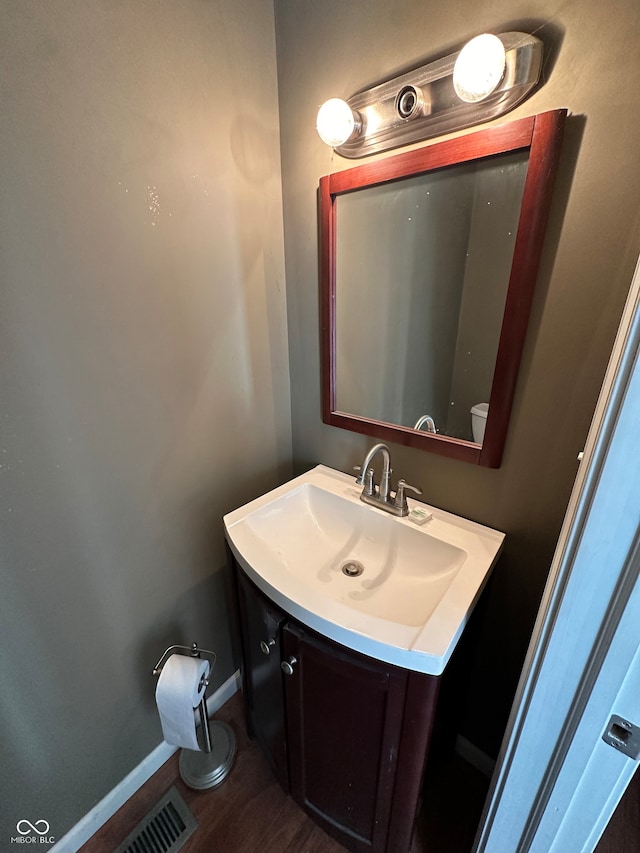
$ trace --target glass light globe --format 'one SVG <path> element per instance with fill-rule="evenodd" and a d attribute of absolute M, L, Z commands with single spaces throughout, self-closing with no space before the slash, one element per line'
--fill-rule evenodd
<path fill-rule="evenodd" d="M 503 43 L 497 36 L 490 34 L 482 34 L 470 40 L 461 50 L 455 63 L 453 73 L 453 83 L 456 93 L 461 100 L 470 103 L 475 103 L 484 99 L 496 89 L 502 79 L 506 64 L 506 53 Z"/>
<path fill-rule="evenodd" d="M 346 143 L 360 126 L 359 118 L 344 100 L 332 97 L 321 106 L 317 116 L 316 128 L 323 142 L 334 148 Z"/>

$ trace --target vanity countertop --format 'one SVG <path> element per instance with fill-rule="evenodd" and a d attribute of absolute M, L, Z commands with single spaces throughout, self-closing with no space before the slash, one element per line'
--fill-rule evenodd
<path fill-rule="evenodd" d="M 388 663 L 426 674 L 442 674 L 499 555 L 505 534 L 409 498 L 409 509 L 423 509 L 431 519 L 419 525 L 409 518 L 398 518 L 361 502 L 353 477 L 319 464 L 313 469 L 224 516 L 225 536 L 240 566 L 264 594 L 301 623 L 351 649 Z"/>

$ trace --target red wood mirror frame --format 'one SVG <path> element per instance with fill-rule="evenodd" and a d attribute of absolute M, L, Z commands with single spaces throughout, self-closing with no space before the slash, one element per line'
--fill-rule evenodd
<path fill-rule="evenodd" d="M 323 422 L 367 435 L 383 440 L 431 451 L 456 459 L 495 468 L 500 465 L 535 286 L 567 110 L 554 110 L 423 147 L 323 177 L 320 181 L 320 251 L 322 338 L 322 390 Z M 463 163 L 527 149 L 529 156 L 490 397 L 484 440 L 482 444 L 359 416 L 336 410 L 336 199 L 342 194 Z"/>

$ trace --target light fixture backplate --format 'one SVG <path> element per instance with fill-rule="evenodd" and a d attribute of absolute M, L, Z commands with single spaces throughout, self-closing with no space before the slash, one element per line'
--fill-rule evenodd
<path fill-rule="evenodd" d="M 504 74 L 500 83 L 492 93 L 480 102 L 470 103 L 461 100 L 456 93 L 453 84 L 453 70 L 459 51 L 352 96 L 346 101 L 361 120 L 363 126 L 359 135 L 334 149 L 346 158 L 357 158 L 439 136 L 488 121 L 506 113 L 527 97 L 539 80 L 542 64 L 543 46 L 540 40 L 529 34 L 518 32 L 497 34 L 505 47 L 506 61 Z M 416 90 L 418 98 L 414 109 L 408 109 L 410 99 L 402 93 L 412 88 Z"/>

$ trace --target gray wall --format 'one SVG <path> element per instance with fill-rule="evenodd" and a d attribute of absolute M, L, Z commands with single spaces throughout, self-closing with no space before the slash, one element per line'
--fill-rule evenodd
<path fill-rule="evenodd" d="M 2 791 L 0 802 L 0 848 L 7 850 L 18 819 L 46 819 L 58 839 L 162 740 L 150 669 L 167 644 L 196 641 L 219 652 L 213 687 L 228 679 L 238 663 L 230 625 L 221 514 L 290 476 L 291 441 L 273 8 L 260 0 L 235 3 L 69 0 L 2 0 L 0 7 L 0 540 L 1 591 L 0 708 Z"/>
<path fill-rule="evenodd" d="M 640 63 L 633 61 L 640 36 L 640 8 L 635 0 L 621 0 L 613 9 L 596 0 L 542 0 L 535 4 L 498 0 L 440 3 L 409 0 L 322 0 L 276 0 L 276 12 L 288 308 L 291 359 L 294 465 L 299 470 L 320 462 L 348 471 L 361 461 L 371 439 L 321 424 L 320 392 L 316 189 L 321 175 L 352 166 L 320 142 L 314 129 L 317 107 L 330 96 L 345 97 L 454 48 L 478 33 L 513 29 L 536 30 L 548 47 L 543 87 L 510 115 L 515 117 L 566 106 L 571 113 L 502 467 L 492 471 L 406 448 L 392 447 L 394 473 L 423 488 L 426 501 L 507 532 L 506 549 L 492 584 L 475 648 L 463 731 L 477 746 L 496 754 L 577 467 L 576 457 L 584 442 L 640 246 L 638 211 L 640 172 L 637 166 L 637 141 L 640 128 Z"/>

